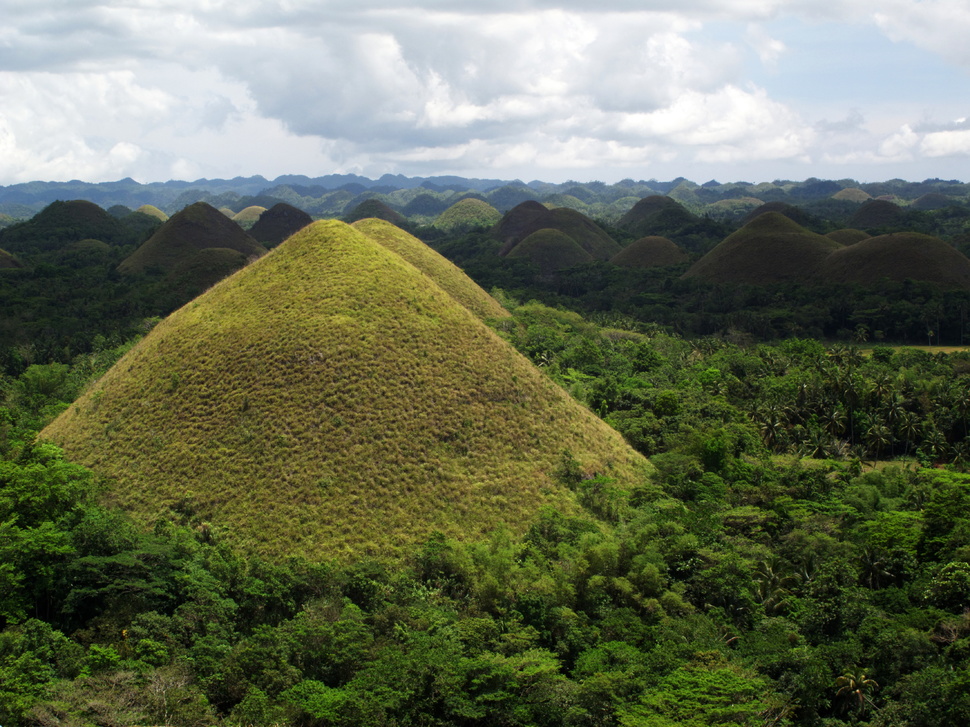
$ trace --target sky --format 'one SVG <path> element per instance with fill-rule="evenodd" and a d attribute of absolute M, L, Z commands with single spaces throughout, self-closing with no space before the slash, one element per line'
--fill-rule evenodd
<path fill-rule="evenodd" d="M 110 181 L 130 177 L 140 182 L 261 175 L 355 173 L 375 179 L 385 173 L 419 176 L 449 175 L 548 182 L 674 179 L 762 182 L 780 179 L 970 179 L 970 3 L 962 0 L 539 0 L 118 0 L 0 0 L 0 185 L 32 181 Z"/>

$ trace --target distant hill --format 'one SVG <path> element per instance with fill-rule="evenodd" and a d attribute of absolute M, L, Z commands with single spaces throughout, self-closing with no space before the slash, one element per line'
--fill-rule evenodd
<path fill-rule="evenodd" d="M 807 230 L 779 212 L 767 212 L 758 216 L 739 230 L 729 236 L 687 270 L 684 277 L 702 279 L 711 282 L 760 284 L 809 279 L 827 255 L 841 247 L 836 241 Z"/>
<path fill-rule="evenodd" d="M 123 223 L 97 205 L 83 200 L 75 200 L 64 202 L 53 202 L 29 220 L 0 230 L 0 247 L 14 253 L 44 252 L 58 249 L 69 243 L 85 239 L 97 239 L 110 244 L 124 244 L 127 240 L 127 233 Z"/>
<path fill-rule="evenodd" d="M 249 234 L 256 240 L 268 248 L 273 247 L 304 227 L 312 223 L 313 219 L 309 214 L 287 203 L 278 203 L 261 214 L 258 219 L 249 230 Z"/>
<path fill-rule="evenodd" d="M 248 259 L 265 255 L 266 249 L 218 210 L 204 202 L 198 202 L 187 207 L 174 215 L 166 222 L 142 245 L 119 265 L 119 271 L 128 274 L 140 273 L 153 268 L 170 272 L 178 266 L 187 263 L 189 258 L 199 251 L 208 248 L 227 248 L 241 253 Z"/>
<path fill-rule="evenodd" d="M 544 229 L 558 230 L 572 239 L 595 260 L 607 260 L 621 249 L 619 244 L 594 222 L 581 212 L 567 208 L 548 209 L 543 205 L 534 201 L 527 201 L 517 206 L 505 214 L 492 230 L 492 235 L 503 243 L 500 254 L 507 255 L 513 248 L 535 232 Z"/>
<path fill-rule="evenodd" d="M 248 230 L 259 218 L 262 214 L 266 212 L 268 208 L 258 205 L 251 205 L 244 208 L 231 216 L 231 219 L 243 228 Z"/>
<path fill-rule="evenodd" d="M 903 216 L 903 212 L 899 206 L 887 200 L 873 199 L 863 203 L 849 221 L 849 227 L 863 229 L 877 229 L 892 226 L 898 223 Z"/>
<path fill-rule="evenodd" d="M 576 510 L 575 494 L 557 477 L 566 452 L 585 474 L 608 474 L 626 489 L 641 481 L 648 464 L 613 430 L 580 405 L 415 266 L 354 228 L 338 221 L 318 221 L 169 316 L 41 434 L 62 446 L 71 458 L 106 478 L 106 498 L 148 525 L 171 511 L 221 531 L 232 546 L 278 559 L 297 554 L 312 559 L 402 555 L 436 531 L 461 540 L 477 539 L 503 522 L 517 532 L 546 504 L 568 512 Z"/>
<path fill-rule="evenodd" d="M 382 201 L 374 199 L 368 199 L 355 206 L 349 213 L 345 215 L 344 220 L 349 224 L 364 219 L 373 218 L 382 219 L 391 223 L 405 230 L 409 229 L 409 224 L 406 218 Z"/>
<path fill-rule="evenodd" d="M 498 223 L 502 216 L 500 212 L 489 203 L 477 198 L 465 198 L 452 205 L 438 216 L 434 223 L 434 227 L 448 231 L 485 227 L 490 227 Z"/>
<path fill-rule="evenodd" d="M 169 216 L 161 210 L 153 205 L 143 205 L 134 211 L 154 217 L 163 222 L 168 221 Z"/>
<path fill-rule="evenodd" d="M 831 197 L 836 200 L 862 203 L 871 199 L 871 195 L 863 190 L 856 187 L 842 189 Z"/>
<path fill-rule="evenodd" d="M 509 317 L 509 312 L 465 274 L 459 267 L 412 235 L 385 220 L 372 218 L 354 222 L 352 227 L 406 260 L 428 276 L 434 282 L 453 297 L 459 303 L 483 320 Z"/>
<path fill-rule="evenodd" d="M 759 216 L 771 212 L 779 213 L 787 217 L 802 227 L 809 227 L 814 221 L 812 217 L 798 206 L 783 202 L 775 201 L 766 203 L 750 211 L 742 220 L 742 225 L 746 225 Z"/>
<path fill-rule="evenodd" d="M 537 266 L 541 275 L 549 275 L 558 271 L 593 261 L 593 257 L 566 233 L 553 229 L 544 228 L 532 233 L 519 243 L 506 256 L 510 258 L 520 258 L 528 260 Z"/>
<path fill-rule="evenodd" d="M 823 281 L 865 285 L 872 285 L 883 279 L 902 281 L 907 279 L 931 282 L 945 287 L 966 290 L 970 290 L 970 260 L 960 252 L 938 238 L 919 233 L 903 232 L 872 237 L 836 251 L 825 260 L 819 270 L 819 276 Z"/>
<path fill-rule="evenodd" d="M 668 196 L 656 195 L 650 195 L 637 202 L 617 223 L 619 227 L 639 237 L 664 235 L 675 229 L 693 223 L 697 218 L 676 200 Z"/>
<path fill-rule="evenodd" d="M 629 244 L 613 257 L 610 262 L 618 266 L 639 268 L 654 267 L 661 267 L 683 263 L 687 261 L 689 257 L 687 253 L 670 240 L 661 236 L 647 236 L 639 239 Z"/>

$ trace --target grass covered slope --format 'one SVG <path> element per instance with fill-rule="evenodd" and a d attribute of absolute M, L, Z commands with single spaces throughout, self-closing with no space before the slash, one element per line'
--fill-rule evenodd
<path fill-rule="evenodd" d="M 171 508 L 229 530 L 239 548 L 279 557 L 300 552 L 314 558 L 401 553 L 436 530 L 463 540 L 474 539 L 504 521 L 517 530 L 544 504 L 571 510 L 575 496 L 554 476 L 568 450 L 584 472 L 614 475 L 621 486 L 631 486 L 649 465 L 608 426 L 575 401 L 422 272 L 401 257 L 344 223 L 320 220 L 168 317 L 41 435 L 65 448 L 70 457 L 109 478 L 108 498 L 148 524 Z"/>
<path fill-rule="evenodd" d="M 701 279 L 717 283 L 735 283 L 760 284 L 809 279 L 828 255 L 841 247 L 838 242 L 807 230 L 779 212 L 767 212 L 756 217 L 741 229 L 730 235 L 706 255 L 689 268 L 683 277 Z"/>
<path fill-rule="evenodd" d="M 256 240 L 269 248 L 277 245 L 294 233 L 312 223 L 313 219 L 304 211 L 285 202 L 280 202 L 262 213 L 249 230 L 249 234 Z"/>
<path fill-rule="evenodd" d="M 122 223 L 96 204 L 84 200 L 54 201 L 30 219 L 0 231 L 0 247 L 11 253 L 45 252 L 57 249 L 67 244 L 88 238 L 101 240 L 110 244 L 123 244 L 126 240 L 126 232 Z"/>
<path fill-rule="evenodd" d="M 117 267 L 121 273 L 134 274 L 153 268 L 170 271 L 193 256 L 198 251 L 208 248 L 227 248 L 241 253 L 248 258 L 255 258 L 265 254 L 266 250 L 234 222 L 206 202 L 198 202 L 186 207 L 166 221 L 151 237 Z"/>
<path fill-rule="evenodd" d="M 939 238 L 919 233 L 903 232 L 872 237 L 836 251 L 824 261 L 819 272 L 820 277 L 826 281 L 864 285 L 872 285 L 885 278 L 896 281 L 902 281 L 907 279 L 932 282 L 945 287 L 970 290 L 970 259 Z"/>
<path fill-rule="evenodd" d="M 452 262 L 409 233 L 384 220 L 372 218 L 352 223 L 354 228 L 411 263 L 447 292 L 459 303 L 483 320 L 491 318 L 506 318 L 510 315 L 495 299 L 479 286 Z"/>
<path fill-rule="evenodd" d="M 564 233 L 554 229 L 541 229 L 526 237 L 508 253 L 507 257 L 525 259 L 535 264 L 542 275 L 547 275 L 575 266 L 592 262 L 594 258 L 571 237 Z"/>
<path fill-rule="evenodd" d="M 687 225 L 696 220 L 695 216 L 690 213 L 682 204 L 668 196 L 658 195 L 650 195 L 639 200 L 617 223 L 619 227 L 641 237 L 655 235 L 661 230 Z"/>
<path fill-rule="evenodd" d="M 686 252 L 666 237 L 658 236 L 646 236 L 631 243 L 613 257 L 610 262 L 618 266 L 639 268 L 668 266 L 686 262 L 689 256 Z"/>
<path fill-rule="evenodd" d="M 12 255 L 4 250 L 0 249 L 0 269 L 5 268 L 11 269 L 16 268 L 21 268 L 22 264 Z"/>
<path fill-rule="evenodd" d="M 493 226 L 501 220 L 502 215 L 498 210 L 486 201 L 475 198 L 465 198 L 452 205 L 439 215 L 433 224 L 436 228 L 448 231 L 472 228 Z"/>
<path fill-rule="evenodd" d="M 527 201 L 518 205 L 507 213 L 492 230 L 492 234 L 504 243 L 499 254 L 506 255 L 525 239 L 534 233 L 544 229 L 556 230 L 570 237 L 595 260 L 607 260 L 621 250 L 621 246 L 591 219 L 579 211 L 563 207 L 548 209 L 543 205 L 534 201 Z"/>

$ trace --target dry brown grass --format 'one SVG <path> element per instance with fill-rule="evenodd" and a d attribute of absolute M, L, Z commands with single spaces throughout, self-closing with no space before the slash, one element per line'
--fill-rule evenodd
<path fill-rule="evenodd" d="M 518 531 L 543 504 L 574 510 L 575 496 L 554 477 L 566 450 L 589 472 L 614 476 L 621 488 L 636 485 L 650 466 L 614 431 L 571 398 L 414 265 L 352 227 L 336 221 L 320 221 L 302 230 L 264 257 L 225 280 L 166 319 L 42 433 L 65 448 L 70 456 L 108 478 L 107 498 L 149 524 L 173 508 L 227 530 L 237 547 L 277 557 L 300 553 L 316 558 L 401 554 L 437 529 L 454 538 L 475 539 L 503 522 Z"/>

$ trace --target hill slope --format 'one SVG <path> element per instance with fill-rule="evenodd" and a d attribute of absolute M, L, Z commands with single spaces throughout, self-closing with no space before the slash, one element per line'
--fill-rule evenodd
<path fill-rule="evenodd" d="M 71 457 L 110 479 L 109 500 L 126 508 L 147 524 L 171 509 L 228 529 L 236 546 L 277 557 L 298 553 L 318 558 L 401 553 L 436 530 L 457 538 L 473 539 L 504 521 L 516 530 L 544 504 L 571 509 L 574 495 L 554 477 L 567 450 L 586 472 L 611 473 L 625 487 L 637 482 L 647 464 L 617 433 L 575 401 L 413 265 L 343 222 L 319 221 L 301 231 L 267 255 L 223 281 L 164 320 L 93 387 L 44 431 L 43 436 L 63 446 Z"/>
<path fill-rule="evenodd" d="M 139 273 L 151 268 L 170 271 L 199 251 L 209 248 L 227 248 L 241 253 L 248 258 L 260 257 L 267 251 L 236 224 L 216 209 L 204 202 L 198 202 L 185 208 L 171 217 L 143 244 L 119 265 L 119 271 L 128 274 Z"/>
<path fill-rule="evenodd" d="M 871 285 L 884 278 L 897 281 L 908 279 L 933 282 L 946 287 L 970 290 L 970 259 L 937 237 L 917 233 L 905 232 L 868 238 L 835 252 L 825 260 L 818 273 L 825 281 Z"/>
<path fill-rule="evenodd" d="M 439 215 L 432 225 L 437 228 L 449 231 L 466 228 L 483 227 L 489 227 L 498 223 L 502 216 L 500 212 L 489 203 L 477 198 L 464 198 L 452 205 Z"/>
<path fill-rule="evenodd" d="M 658 236 L 647 236 L 639 239 L 631 243 L 613 257 L 609 262 L 622 267 L 660 267 L 682 263 L 687 261 L 689 257 L 687 253 L 666 237 Z"/>
<path fill-rule="evenodd" d="M 593 257 L 577 243 L 573 238 L 558 230 L 545 228 L 532 233 L 512 249 L 506 257 L 513 258 L 524 258 L 535 264 L 542 275 L 548 275 L 567 268 L 591 262 Z"/>
<path fill-rule="evenodd" d="M 767 212 L 759 215 L 741 229 L 730 235 L 684 273 L 685 278 L 697 278 L 719 283 L 735 283 L 766 284 L 776 282 L 808 279 L 831 252 L 841 247 L 838 242 L 807 230 L 779 212 Z"/>
<path fill-rule="evenodd" d="M 249 230 L 249 234 L 257 241 L 269 248 L 277 245 L 294 233 L 312 223 L 312 217 L 302 210 L 287 203 L 281 202 L 262 213 Z"/>
<path fill-rule="evenodd" d="M 528 201 L 518 205 L 507 213 L 492 230 L 492 234 L 504 244 L 499 254 L 506 255 L 516 246 L 532 234 L 543 229 L 557 230 L 571 238 L 595 260 L 607 260 L 621 250 L 620 245 L 592 220 L 582 213 L 572 209 L 561 207 L 550 210 L 540 203 L 533 201 Z"/>
<path fill-rule="evenodd" d="M 372 218 L 352 223 L 354 228 L 406 260 L 428 276 L 459 303 L 483 320 L 491 318 L 507 318 L 510 314 L 490 295 L 480 287 L 456 265 L 411 234 L 384 220 Z"/>
<path fill-rule="evenodd" d="M 53 202 L 29 220 L 0 231 L 0 247 L 12 253 L 25 253 L 54 250 L 70 243 L 85 239 L 98 239 L 110 244 L 124 244 L 127 232 L 121 222 L 96 204 L 82 200 Z"/>
<path fill-rule="evenodd" d="M 664 234 L 672 229 L 685 226 L 696 220 L 695 216 L 676 200 L 668 196 L 660 195 L 650 195 L 639 200 L 618 222 L 618 226 L 637 236 L 643 237 Z"/>

